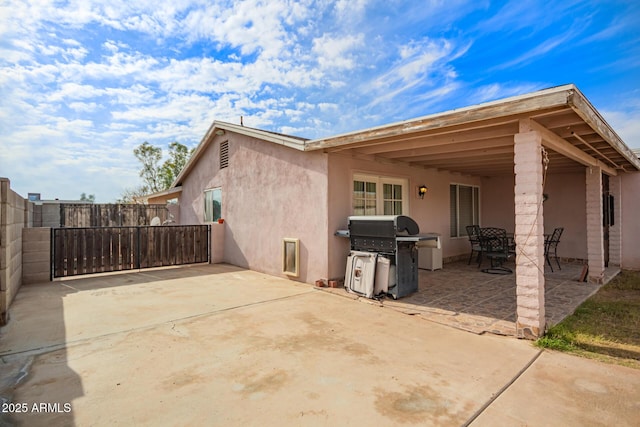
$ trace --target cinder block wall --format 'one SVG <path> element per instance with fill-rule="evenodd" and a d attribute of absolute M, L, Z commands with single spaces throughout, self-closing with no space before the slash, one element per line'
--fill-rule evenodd
<path fill-rule="evenodd" d="M 24 228 L 22 231 L 22 259 L 23 263 L 22 270 L 22 284 L 38 283 L 50 280 L 50 262 L 51 257 L 50 248 L 50 242 L 51 228 Z"/>
<path fill-rule="evenodd" d="M 22 283 L 22 229 L 27 226 L 30 216 L 30 203 L 10 189 L 10 180 L 6 178 L 0 178 L 0 325 L 4 325 L 8 320 L 8 310 Z"/>

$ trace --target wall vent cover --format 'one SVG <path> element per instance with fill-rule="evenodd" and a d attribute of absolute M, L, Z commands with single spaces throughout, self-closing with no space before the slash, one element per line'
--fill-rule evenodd
<path fill-rule="evenodd" d="M 228 141 L 225 141 L 220 144 L 220 169 L 222 169 L 228 167 L 229 160 L 229 156 Z"/>

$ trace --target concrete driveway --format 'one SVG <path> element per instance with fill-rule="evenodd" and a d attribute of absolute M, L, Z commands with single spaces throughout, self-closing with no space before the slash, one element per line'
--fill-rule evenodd
<path fill-rule="evenodd" d="M 256 425 L 429 425 L 448 426 L 543 425 L 547 426 L 636 425 L 640 407 L 640 371 L 534 349 L 530 342 L 489 335 L 478 336 L 385 308 L 315 290 L 310 286 L 225 265 L 199 265 L 186 267 L 61 281 L 22 287 L 12 308 L 10 324 L 0 329 L 0 394 L 2 402 L 0 425 Z"/>

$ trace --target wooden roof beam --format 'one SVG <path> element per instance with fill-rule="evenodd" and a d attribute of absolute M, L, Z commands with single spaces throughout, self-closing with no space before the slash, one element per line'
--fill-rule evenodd
<path fill-rule="evenodd" d="M 385 157 L 394 158 L 425 156 L 438 154 L 455 153 L 462 152 L 468 150 L 476 150 L 496 148 L 512 145 L 513 143 L 513 135 L 497 138 L 484 140 L 455 143 L 442 143 L 431 146 L 426 146 L 421 148 L 406 150 L 402 150 L 385 153 L 376 153 Z M 356 151 L 361 152 L 361 150 L 357 150 Z"/>
<path fill-rule="evenodd" d="M 449 152 L 438 154 L 433 154 L 421 156 L 413 156 L 399 157 L 395 156 L 389 157 L 410 162 L 428 161 L 432 161 L 446 159 L 454 159 L 465 158 L 475 156 L 480 156 L 484 155 L 488 156 L 513 153 L 513 146 L 499 146 L 492 148 L 467 150 L 463 151 Z"/>
<path fill-rule="evenodd" d="M 494 139 L 506 136 L 511 136 L 517 131 L 518 127 L 517 122 L 498 126 L 494 126 L 478 129 L 462 131 L 435 136 L 427 136 L 409 141 L 399 141 L 393 142 L 383 145 L 377 145 L 369 147 L 364 147 L 358 150 L 366 154 L 379 154 L 379 153 L 414 150 L 435 145 L 456 144 L 470 142 L 480 140 Z"/>
<path fill-rule="evenodd" d="M 543 146 L 547 147 L 558 153 L 586 166 L 596 166 L 602 168 L 603 171 L 609 175 L 616 176 L 618 171 L 608 166 L 601 161 L 589 155 L 543 126 L 533 120 L 526 120 L 521 124 L 521 128 L 525 128 L 529 127 L 532 130 L 541 133 Z"/>

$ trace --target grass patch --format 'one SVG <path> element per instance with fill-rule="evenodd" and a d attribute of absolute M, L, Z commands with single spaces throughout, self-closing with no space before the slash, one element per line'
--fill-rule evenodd
<path fill-rule="evenodd" d="M 573 314 L 548 330 L 544 336 L 535 342 L 537 346 L 580 355 L 640 369 L 640 272 L 623 271 L 615 278 L 577 308 Z"/>

